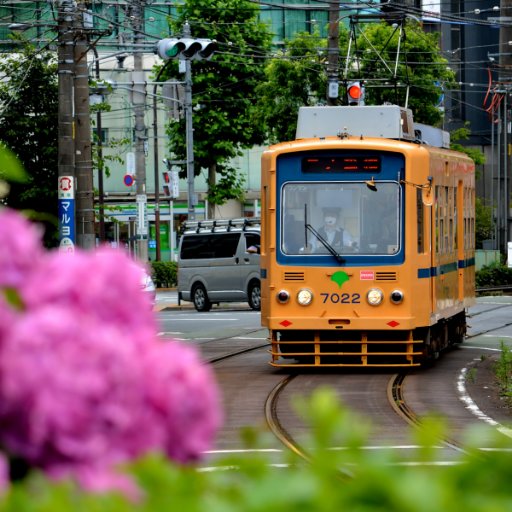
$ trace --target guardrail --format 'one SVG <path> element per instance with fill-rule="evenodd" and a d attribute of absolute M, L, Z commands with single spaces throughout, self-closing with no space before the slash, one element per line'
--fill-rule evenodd
<path fill-rule="evenodd" d="M 495 292 L 512 293 L 512 285 L 502 285 L 500 286 L 495 286 L 476 288 L 476 295 L 481 294 L 489 292 Z"/>

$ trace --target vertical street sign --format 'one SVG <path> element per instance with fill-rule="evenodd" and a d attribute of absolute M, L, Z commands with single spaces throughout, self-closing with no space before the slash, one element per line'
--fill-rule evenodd
<path fill-rule="evenodd" d="M 170 196 L 173 198 L 178 198 L 180 193 L 179 188 L 179 174 L 177 170 L 173 170 L 172 172 L 171 170 L 171 192 Z"/>
<path fill-rule="evenodd" d="M 75 203 L 74 180 L 74 176 L 60 176 L 58 179 L 58 207 L 59 229 L 59 250 L 66 252 L 74 252 L 76 240 L 75 237 Z"/>
<path fill-rule="evenodd" d="M 126 163 L 126 174 L 131 176 L 135 175 L 136 168 L 135 157 L 135 153 L 131 152 L 127 152 L 125 157 Z"/>
<path fill-rule="evenodd" d="M 137 212 L 137 217 L 136 228 L 138 237 L 143 237 L 148 235 L 147 212 L 146 205 L 147 207 L 147 195 L 143 194 L 136 194 Z"/>

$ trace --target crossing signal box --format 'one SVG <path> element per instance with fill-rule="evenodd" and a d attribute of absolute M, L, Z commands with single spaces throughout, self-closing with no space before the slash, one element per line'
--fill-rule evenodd
<path fill-rule="evenodd" d="M 169 171 L 164 171 L 163 173 L 162 171 L 163 183 L 163 191 L 165 196 L 170 197 L 171 197 L 172 193 L 171 180 L 171 176 Z"/>
<path fill-rule="evenodd" d="M 364 86 L 358 81 L 356 82 L 350 82 L 347 86 L 347 94 L 348 104 L 352 106 L 360 106 L 364 105 Z"/>

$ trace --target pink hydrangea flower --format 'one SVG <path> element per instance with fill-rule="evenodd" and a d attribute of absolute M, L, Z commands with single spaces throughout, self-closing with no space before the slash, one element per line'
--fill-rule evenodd
<path fill-rule="evenodd" d="M 174 342 L 161 345 L 153 345 L 144 355 L 148 397 L 151 408 L 152 421 L 158 426 L 158 444 L 174 461 L 187 462 L 200 458 L 201 453 L 210 448 L 217 429 L 221 422 L 220 397 L 218 388 L 214 383 L 214 376 L 210 367 L 201 363 L 197 352 Z M 211 406 L 217 404 L 216 408 Z"/>
<path fill-rule="evenodd" d="M 109 248 L 105 246 L 93 252 L 77 252 L 73 254 L 61 252 L 48 253 L 45 258 L 41 258 L 37 266 L 32 273 L 30 279 L 18 287 L 28 311 L 49 304 L 62 305 L 71 313 L 77 311 L 90 316 L 90 320 L 115 325 L 126 332 L 133 340 L 150 340 L 156 331 L 156 324 L 149 297 L 141 291 L 141 268 L 122 251 Z"/>
<path fill-rule="evenodd" d="M 38 258 L 16 266 L 7 259 L 9 254 L 16 258 L 18 253 L 1 253 L 7 268 L 16 268 L 17 276 L 14 281 L 4 277 L 0 287 L 17 285 L 23 308 L 15 308 L 0 296 L 0 445 L 8 452 L 47 472 L 52 477 L 73 476 L 89 490 L 119 489 L 133 497 L 137 494 L 133 482 L 116 472 L 117 465 L 153 451 L 160 451 L 179 462 L 195 461 L 211 446 L 221 421 L 219 391 L 211 369 L 202 363 L 194 348 L 158 338 L 155 317 L 140 286 L 140 269 L 124 252 L 102 248 L 94 252 L 67 253 L 36 251 Z M 0 217 L 0 240 L 9 240 L 8 229 L 18 229 L 17 237 L 29 248 L 37 235 L 30 224 L 9 219 L 11 228 L 4 227 Z"/>
<path fill-rule="evenodd" d="M 43 252 L 41 241 L 42 232 L 35 224 L 31 223 L 25 218 L 11 209 L 5 208 L 0 208 L 0 287 L 18 287 L 24 282 L 34 265 L 41 256 Z"/>

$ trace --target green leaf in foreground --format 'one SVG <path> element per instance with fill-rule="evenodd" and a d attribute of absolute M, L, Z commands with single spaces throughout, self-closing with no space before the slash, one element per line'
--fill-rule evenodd
<path fill-rule="evenodd" d="M 0 180 L 3 180 L 11 182 L 18 182 L 22 183 L 27 181 L 27 175 L 22 165 L 16 156 L 11 151 L 4 147 L 2 147 L 0 142 Z"/>

